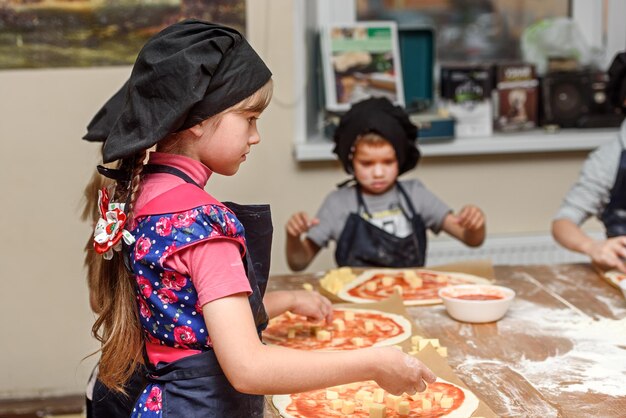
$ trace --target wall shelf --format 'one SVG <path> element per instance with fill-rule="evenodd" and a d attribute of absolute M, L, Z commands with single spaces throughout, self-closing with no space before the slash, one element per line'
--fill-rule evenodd
<path fill-rule="evenodd" d="M 467 138 L 435 141 L 431 140 L 420 143 L 421 154 L 426 157 L 500 154 L 553 152 L 574 151 L 589 151 L 615 138 L 619 131 L 618 127 L 604 129 L 564 129 L 554 133 L 547 133 L 541 130 L 513 133 L 502 133 L 487 137 Z M 303 143 L 295 143 L 294 153 L 297 161 L 324 161 L 336 159 L 332 151 L 333 143 L 322 135 L 310 137 Z"/>

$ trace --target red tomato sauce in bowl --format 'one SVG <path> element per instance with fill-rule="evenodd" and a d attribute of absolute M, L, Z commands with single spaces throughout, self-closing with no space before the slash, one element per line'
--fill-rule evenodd
<path fill-rule="evenodd" d="M 456 299 L 469 300 L 485 301 L 488 300 L 496 300 L 503 299 L 503 296 L 498 294 L 462 294 L 460 295 L 459 295 L 451 296 Z"/>

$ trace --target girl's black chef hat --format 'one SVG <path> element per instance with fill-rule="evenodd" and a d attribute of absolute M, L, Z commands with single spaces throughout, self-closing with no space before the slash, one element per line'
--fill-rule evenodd
<path fill-rule="evenodd" d="M 347 173 L 353 173 L 352 162 L 353 146 L 358 136 L 372 132 L 377 133 L 389 141 L 395 150 L 399 168 L 399 174 L 409 171 L 416 166 L 421 154 L 416 146 L 417 138 L 417 127 L 411 123 L 407 114 L 400 106 L 395 106 L 387 98 L 370 98 L 352 105 L 351 109 L 342 117 L 334 135 L 335 146 L 333 151 L 338 157 Z"/>
<path fill-rule="evenodd" d="M 100 110 L 91 121 L 84 139 L 91 141 L 105 141 L 103 149 L 103 162 L 109 162 L 128 157 L 141 150 L 148 149 L 169 134 L 186 129 L 234 105 L 253 94 L 270 79 L 271 73 L 265 64 L 240 33 L 232 28 L 197 20 L 185 20 L 168 27 L 151 38 L 139 53 L 128 81 Z"/>

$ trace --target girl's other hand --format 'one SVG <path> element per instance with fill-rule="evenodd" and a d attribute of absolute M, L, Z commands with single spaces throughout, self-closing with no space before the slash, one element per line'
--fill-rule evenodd
<path fill-rule="evenodd" d="M 333 311 L 331 301 L 315 291 L 303 290 L 295 290 L 291 292 L 293 296 L 293 301 L 289 310 L 292 313 L 305 316 L 312 321 L 320 321 L 324 320 L 327 324 L 331 324 L 333 317 Z"/>
<path fill-rule="evenodd" d="M 393 347 L 374 348 L 380 352 L 375 354 L 379 357 L 379 371 L 378 375 L 375 379 L 381 388 L 394 395 L 400 395 L 404 393 L 411 395 L 417 392 L 422 392 L 426 390 L 428 384 L 435 382 L 436 378 L 435 374 L 419 360 Z"/>
<path fill-rule="evenodd" d="M 286 225 L 287 233 L 291 236 L 299 238 L 301 234 L 305 233 L 313 226 L 319 224 L 319 220 L 316 218 L 309 218 L 308 214 L 304 212 L 297 212 L 290 217 Z"/>

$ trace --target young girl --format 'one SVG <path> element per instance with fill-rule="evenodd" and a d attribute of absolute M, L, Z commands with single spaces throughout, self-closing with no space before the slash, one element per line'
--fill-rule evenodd
<path fill-rule="evenodd" d="M 264 345 L 260 338 L 270 316 L 290 309 L 313 317 L 330 319 L 330 306 L 326 300 L 311 293 L 278 292 L 263 296 L 268 272 L 271 226 L 268 206 L 224 205 L 202 190 L 211 174 L 234 175 L 260 137 L 255 122 L 271 100 L 271 72 L 239 33 L 227 27 L 191 20 L 172 25 L 153 37 L 140 52 L 128 82 L 101 110 L 90 125 L 92 133 L 104 128 L 103 162 L 118 162 L 118 169 L 99 167 L 101 173 L 116 180 L 115 192 L 100 191 L 101 218 L 94 234 L 95 250 L 103 255 L 94 285 L 99 299 L 98 335 L 102 342 L 99 380 L 109 388 L 120 391 L 142 362 L 148 370 L 146 386 L 134 403 L 132 416 L 260 417 L 263 413 L 263 395 L 297 392 L 371 379 L 393 394 L 421 392 L 435 377 L 421 362 L 393 348 L 371 348 L 346 352 L 306 352 Z M 145 166 L 146 150 L 155 145 Z"/>

